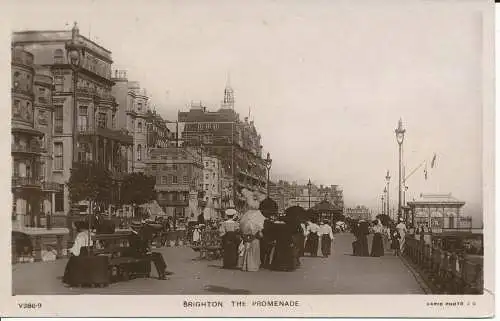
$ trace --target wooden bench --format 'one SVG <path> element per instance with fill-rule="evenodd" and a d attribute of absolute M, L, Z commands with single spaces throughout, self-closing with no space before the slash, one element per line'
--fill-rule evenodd
<path fill-rule="evenodd" d="M 95 249 L 93 249 L 92 254 L 96 256 L 104 256 L 108 257 L 108 271 L 111 283 L 112 282 L 131 279 L 137 277 L 149 277 L 151 272 L 151 260 L 147 257 L 137 257 L 131 255 L 132 251 L 129 245 L 129 239 L 131 236 L 131 232 L 118 232 L 111 234 L 99 234 L 94 236 Z"/>

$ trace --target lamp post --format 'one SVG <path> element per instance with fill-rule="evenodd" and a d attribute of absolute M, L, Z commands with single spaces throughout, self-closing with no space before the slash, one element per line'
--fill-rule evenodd
<path fill-rule="evenodd" d="M 78 121 L 77 91 L 78 81 L 78 71 L 80 67 L 81 53 L 81 46 L 77 43 L 77 38 L 79 34 L 79 30 L 76 22 L 75 21 L 72 31 L 72 37 L 71 41 L 66 44 L 66 48 L 68 61 L 73 73 L 73 138 L 73 160 L 77 160 L 77 139 L 78 129 L 77 125 Z"/>
<path fill-rule="evenodd" d="M 390 187 L 390 178 L 389 170 L 387 170 L 386 179 L 387 186 L 386 187 L 384 191 L 386 191 L 387 194 L 386 199 L 387 210 L 386 213 L 389 217 L 390 215 L 390 191 L 389 193 Z"/>
<path fill-rule="evenodd" d="M 267 157 L 265 160 L 265 164 L 267 171 L 267 198 L 271 197 L 270 196 L 270 172 L 272 165 L 272 159 L 270 158 L 270 154 L 268 151 L 267 156 Z"/>
<path fill-rule="evenodd" d="M 77 148 L 78 134 L 79 129 L 77 123 L 78 125 L 78 111 L 77 96 L 78 76 L 78 72 L 80 68 L 81 58 L 81 54 L 82 46 L 78 42 L 79 30 L 76 22 L 75 21 L 72 30 L 72 37 L 70 42 L 66 43 L 66 47 L 67 57 L 68 61 L 73 73 L 73 125 L 72 136 L 73 142 L 72 146 L 73 152 L 73 161 L 78 160 L 78 152 Z M 90 232 L 92 228 L 92 201 L 90 201 L 89 204 L 88 229 L 89 228 L 88 239 L 89 245 L 91 242 L 91 234 Z M 90 251 L 88 251 L 90 256 Z"/>
<path fill-rule="evenodd" d="M 311 207 L 311 188 L 312 184 L 310 178 L 307 185 L 308 187 L 308 209 L 312 208 Z"/>
<path fill-rule="evenodd" d="M 381 197 L 382 203 L 382 213 L 380 214 L 385 214 L 385 205 L 384 201 L 385 199 L 385 195 L 387 191 L 385 187 L 384 190 L 384 191 Z"/>
<path fill-rule="evenodd" d="M 400 118 L 399 123 L 398 121 L 398 126 L 395 130 L 396 137 L 399 148 L 399 171 L 398 192 L 398 220 L 400 219 L 402 215 L 401 211 L 402 207 L 402 174 L 402 147 L 404 139 L 405 130 L 403 127 L 402 119 Z"/>

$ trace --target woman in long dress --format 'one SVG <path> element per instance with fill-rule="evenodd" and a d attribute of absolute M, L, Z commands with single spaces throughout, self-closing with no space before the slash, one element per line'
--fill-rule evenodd
<path fill-rule="evenodd" d="M 308 222 L 308 233 L 306 247 L 306 252 L 309 252 L 311 257 L 316 257 L 318 253 L 319 239 L 319 226 L 313 222 Z"/>
<path fill-rule="evenodd" d="M 293 235 L 291 226 L 283 221 L 276 221 L 274 230 L 276 234 L 276 243 L 275 250 L 273 258 L 271 265 L 271 270 L 286 271 L 293 271 L 296 267 L 296 261 L 294 251 Z"/>
<path fill-rule="evenodd" d="M 259 195 L 245 190 L 247 200 L 247 204 L 249 209 L 241 219 L 240 224 L 240 229 L 242 233 L 243 244 L 239 259 L 239 265 L 243 271 L 254 272 L 258 271 L 261 265 L 260 248 L 260 239 L 262 236 L 263 225 L 265 218 L 259 210 Z M 254 222 L 250 224 L 245 221 L 246 216 L 256 218 L 259 222 Z M 248 228 L 245 224 L 254 226 L 252 228 Z M 261 220 L 263 224 L 259 224 Z"/>
<path fill-rule="evenodd" d="M 359 250 L 358 252 L 358 256 L 367 256 L 371 255 L 369 253 L 367 236 L 369 233 L 369 227 L 368 222 L 367 222 L 363 220 L 359 222 L 359 225 L 357 229 L 357 245 Z"/>
<path fill-rule="evenodd" d="M 238 223 L 234 221 L 235 210 L 228 209 L 226 212 L 227 220 L 221 223 L 220 232 L 222 240 L 223 252 L 223 268 L 227 269 L 231 269 L 236 268 L 238 261 L 238 247 L 241 241 L 238 232 L 239 227 Z"/>
<path fill-rule="evenodd" d="M 75 240 L 71 249 L 70 250 L 70 257 L 66 265 L 65 270 L 63 277 L 63 282 L 69 285 L 73 285 L 73 280 L 75 277 L 78 278 L 74 272 L 76 261 L 76 257 L 83 256 L 88 254 L 88 247 L 93 245 L 92 234 L 88 229 L 86 222 L 82 221 L 78 221 L 74 223 L 75 229 L 76 229 L 78 234 L 76 235 Z"/>
<path fill-rule="evenodd" d="M 243 253 L 242 253 L 240 266 L 243 271 L 254 272 L 258 271 L 260 267 L 261 263 L 260 254 L 260 242 L 259 238 L 263 236 L 260 231 L 254 235 L 246 234 L 242 236 L 243 242 Z"/>
<path fill-rule="evenodd" d="M 319 232 L 321 240 L 321 252 L 323 256 L 324 257 L 328 257 L 331 253 L 331 245 L 334 238 L 332 229 L 328 223 L 328 221 L 323 221 L 325 222 L 320 223 L 320 227 Z"/>
<path fill-rule="evenodd" d="M 271 256 L 275 249 L 275 243 L 274 222 L 276 219 L 278 212 L 278 206 L 276 202 L 270 198 L 265 198 L 259 205 L 259 209 L 264 217 L 266 218 L 262 232 L 263 236 L 260 240 L 261 266 L 262 267 L 267 269 L 270 265 L 272 257 Z"/>
<path fill-rule="evenodd" d="M 406 226 L 403 220 L 404 219 L 400 219 L 399 223 L 396 227 L 400 235 L 400 252 L 403 253 L 405 244 L 405 238 L 407 230 Z"/>
<path fill-rule="evenodd" d="M 377 257 L 384 256 L 383 237 L 382 235 L 384 231 L 383 225 L 381 224 L 380 220 L 376 220 L 373 229 L 374 234 L 372 243 L 371 256 L 373 257 Z"/>

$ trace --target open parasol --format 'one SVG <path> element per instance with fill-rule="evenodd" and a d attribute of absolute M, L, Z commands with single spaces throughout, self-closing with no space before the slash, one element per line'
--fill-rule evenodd
<path fill-rule="evenodd" d="M 240 222 L 240 229 L 243 234 L 255 235 L 255 234 L 263 229 L 264 225 L 265 218 L 259 210 L 249 210 L 241 217 Z"/>

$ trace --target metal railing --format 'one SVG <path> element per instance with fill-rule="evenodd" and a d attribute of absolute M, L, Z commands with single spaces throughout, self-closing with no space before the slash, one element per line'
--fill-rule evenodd
<path fill-rule="evenodd" d="M 404 256 L 417 267 L 417 270 L 436 294 L 483 294 L 483 260 L 482 256 L 477 256 L 467 255 L 462 252 L 451 252 L 441 249 L 436 245 L 432 245 L 409 236 L 405 238 L 405 245 Z"/>
<path fill-rule="evenodd" d="M 117 130 L 119 129 L 114 129 L 97 126 L 93 126 L 87 125 L 89 126 L 78 126 L 78 130 L 81 135 L 98 135 L 103 136 L 110 139 L 117 140 L 128 143 L 133 143 L 133 137 L 127 130 L 123 129 Z"/>
<path fill-rule="evenodd" d="M 42 183 L 41 184 L 41 179 L 38 177 L 12 177 L 12 187 L 16 187 L 31 186 L 41 187 Z"/>
<path fill-rule="evenodd" d="M 32 89 L 24 88 L 19 85 L 18 87 L 13 87 L 11 90 L 12 93 L 17 93 L 28 96 L 33 99 L 34 98 L 34 94 Z"/>
<path fill-rule="evenodd" d="M 37 145 L 30 145 L 32 144 L 25 145 L 15 144 L 11 144 L 11 152 L 31 153 L 40 153 L 43 151 L 42 150 L 41 146 Z"/>

